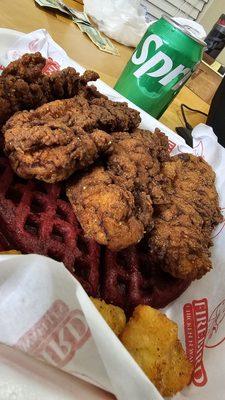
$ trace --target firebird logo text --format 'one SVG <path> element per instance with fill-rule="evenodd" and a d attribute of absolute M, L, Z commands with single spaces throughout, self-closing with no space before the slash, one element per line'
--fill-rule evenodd
<path fill-rule="evenodd" d="M 186 350 L 189 361 L 194 365 L 194 371 L 192 381 L 196 386 L 204 386 L 207 382 L 207 375 L 203 363 L 203 354 L 207 332 L 208 324 L 208 303 L 206 298 L 199 300 L 195 300 L 190 303 L 185 304 L 183 308 L 184 329 L 185 333 Z"/>

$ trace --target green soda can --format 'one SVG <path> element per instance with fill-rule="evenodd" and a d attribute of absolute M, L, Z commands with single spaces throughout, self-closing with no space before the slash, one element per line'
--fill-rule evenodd
<path fill-rule="evenodd" d="M 133 54 L 116 84 L 115 89 L 125 97 L 156 118 L 160 117 L 174 98 L 195 69 L 202 58 L 203 51 L 207 44 L 193 36 L 183 27 L 172 19 L 166 16 L 163 16 L 149 27 Z"/>

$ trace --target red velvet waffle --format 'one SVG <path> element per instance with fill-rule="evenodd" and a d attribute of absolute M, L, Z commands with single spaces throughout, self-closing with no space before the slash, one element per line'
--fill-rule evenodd
<path fill-rule="evenodd" d="M 81 283 L 89 295 L 100 297 L 106 301 L 120 306 L 129 312 L 138 304 L 149 304 L 156 308 L 163 307 L 176 298 L 187 288 L 189 282 L 176 279 L 164 272 L 157 266 L 151 265 L 144 242 L 136 246 L 131 247 L 118 253 L 113 253 L 100 246 L 92 240 L 84 237 L 82 230 L 65 195 L 63 186 L 48 184 L 33 180 L 27 181 L 20 178 L 14 174 L 6 158 L 0 156 L 0 251 L 12 248 L 19 250 L 23 253 L 36 253 L 48 256 L 64 263 L 67 268 Z"/>
<path fill-rule="evenodd" d="M 45 184 L 37 181 L 29 181 L 23 180 L 14 174 L 9 164 L 7 159 L 2 157 L 0 160 L 0 229 L 2 233 L 3 246 L 6 237 L 9 243 L 6 248 L 12 247 L 19 250 L 23 253 L 37 253 L 43 255 L 49 256 L 64 263 L 69 270 L 79 279 L 89 294 L 96 295 L 99 281 L 99 263 L 100 247 L 92 240 L 84 238 L 83 234 L 70 205 L 63 193 L 63 188 L 58 185 Z"/>
<path fill-rule="evenodd" d="M 162 308 L 182 294 L 189 285 L 189 281 L 177 279 L 166 273 L 157 265 L 151 264 L 151 260 L 147 253 L 147 244 L 144 239 L 139 244 L 123 250 L 117 253 L 105 250 L 104 259 L 104 273 L 101 288 L 102 296 L 106 302 L 118 305 L 129 313 L 132 312 L 133 308 L 140 304 L 150 305 L 155 308 Z"/>

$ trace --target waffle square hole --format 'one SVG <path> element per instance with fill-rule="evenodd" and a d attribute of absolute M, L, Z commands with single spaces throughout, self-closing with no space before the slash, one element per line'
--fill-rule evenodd
<path fill-rule="evenodd" d="M 118 252 L 116 256 L 116 260 L 117 264 L 123 268 L 123 269 L 128 270 L 130 269 L 130 258 L 128 254 L 127 255 L 127 251 L 125 252 L 122 251 Z"/>
<path fill-rule="evenodd" d="M 127 295 L 127 286 L 126 281 L 122 278 L 120 276 L 117 280 L 117 285 L 120 293 L 123 298 Z"/>
<path fill-rule="evenodd" d="M 44 182 L 38 181 L 34 182 L 36 183 L 36 188 L 35 190 L 44 194 L 48 194 L 47 186 Z"/>
<path fill-rule="evenodd" d="M 67 203 L 68 203 L 68 199 L 66 193 L 66 191 L 64 187 L 61 187 L 60 196 L 59 194 L 59 199 L 65 201 Z"/>
<path fill-rule="evenodd" d="M 67 215 L 62 208 L 58 206 L 56 210 L 56 217 L 57 217 L 63 220 L 67 221 Z"/>
<path fill-rule="evenodd" d="M 80 250 L 82 254 L 88 255 L 89 254 L 89 250 L 87 241 L 84 237 L 79 235 L 77 239 L 77 246 L 79 250 Z"/>
<path fill-rule="evenodd" d="M 22 194 L 20 190 L 15 187 L 9 187 L 9 188 L 6 193 L 5 198 L 6 196 L 6 199 L 10 200 L 16 205 L 18 205 L 20 203 L 22 196 Z"/>
<path fill-rule="evenodd" d="M 32 200 L 30 208 L 32 213 L 37 214 L 35 213 L 40 213 L 44 212 L 46 208 L 44 203 L 40 200 L 38 198 L 34 197 Z"/>
<path fill-rule="evenodd" d="M 27 180 L 22 178 L 17 175 L 14 175 L 13 178 L 14 185 L 15 184 L 19 185 L 18 184 L 26 186 L 28 183 L 28 181 Z"/>
<path fill-rule="evenodd" d="M 30 233 L 35 236 L 38 236 L 39 230 L 39 223 L 33 219 L 31 215 L 30 214 L 27 218 L 24 228 L 25 230 L 26 231 Z"/>
<path fill-rule="evenodd" d="M 89 265 L 86 261 L 81 258 L 76 258 L 74 265 L 74 274 L 79 277 L 87 281 L 89 277 Z"/>
<path fill-rule="evenodd" d="M 55 225 L 54 224 L 51 236 L 52 238 L 53 239 L 59 242 L 64 243 L 65 241 L 64 233 Z"/>
<path fill-rule="evenodd" d="M 55 260 L 55 261 L 62 262 L 63 262 L 63 257 L 55 251 L 53 250 L 55 249 L 49 249 L 47 254 L 48 256 L 49 257 Z"/>
<path fill-rule="evenodd" d="M 141 295 L 147 297 L 145 296 L 150 297 L 154 292 L 154 287 L 150 284 L 152 283 L 142 283 L 144 284 L 140 285 L 140 289 Z"/>

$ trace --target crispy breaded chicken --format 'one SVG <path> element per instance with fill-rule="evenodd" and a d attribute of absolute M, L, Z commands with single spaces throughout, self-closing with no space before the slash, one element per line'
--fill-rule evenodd
<path fill-rule="evenodd" d="M 133 314 L 126 326 L 120 337 L 123 344 L 148 377 L 154 384 L 163 396 L 172 396 L 181 390 L 190 383 L 193 367 L 188 360 L 186 355 L 178 338 L 178 329 L 177 324 L 172 321 L 159 311 L 154 309 L 149 306 L 138 305 L 135 309 Z"/>
<path fill-rule="evenodd" d="M 108 154 L 107 164 L 106 168 L 113 180 L 121 186 L 129 190 L 138 192 L 140 191 L 144 191 L 152 195 L 153 187 L 153 178 L 160 174 L 161 162 L 169 159 L 168 146 L 168 139 L 160 130 L 156 129 L 154 133 L 146 130 L 136 129 L 136 131 L 130 134 L 119 132 L 113 134 L 113 146 L 109 149 Z"/>
<path fill-rule="evenodd" d="M 105 170 L 103 166 L 95 166 L 79 179 L 68 186 L 67 195 L 78 219 L 87 236 L 93 238 L 99 243 L 107 246 L 114 251 L 120 250 L 140 241 L 144 234 L 145 225 L 151 224 L 152 210 L 151 199 L 144 194 L 139 196 L 139 203 L 137 208 L 133 194 L 128 190 L 113 182 L 109 173 Z"/>
<path fill-rule="evenodd" d="M 54 72 L 51 76 L 44 75 L 42 71 L 46 63 L 46 59 L 42 57 L 40 53 L 25 54 L 19 59 L 9 64 L 4 70 L 0 78 L 0 127 L 16 112 L 22 110 L 28 110 L 36 108 L 43 104 L 57 99 L 70 98 L 76 95 L 81 91 L 86 91 L 87 82 L 96 80 L 99 78 L 98 74 L 92 71 L 86 71 L 82 76 L 73 68 L 69 67 L 61 71 Z M 101 95 L 97 93 L 97 98 Z"/>
<path fill-rule="evenodd" d="M 218 202 L 218 195 L 215 186 L 215 174 L 210 166 L 200 157 L 188 154 L 180 154 L 173 157 L 163 165 L 162 172 L 164 179 L 162 186 L 163 191 L 166 196 L 166 202 L 155 208 L 154 228 L 151 232 L 149 240 L 149 246 L 150 252 L 153 262 L 160 262 L 161 267 L 175 277 L 179 278 L 192 280 L 200 278 L 211 269 L 210 251 L 212 230 L 218 223 L 222 222 L 222 218 Z"/>
<path fill-rule="evenodd" d="M 163 134 L 158 131 L 154 133 L 138 129 L 134 132 L 129 134 L 120 132 L 113 135 L 113 143 L 112 147 L 109 151 L 105 165 L 101 165 L 87 172 L 68 187 L 67 194 L 79 221 L 86 235 L 94 239 L 99 243 L 107 246 L 114 251 L 118 251 L 140 241 L 144 235 L 146 229 L 151 229 L 152 225 L 152 204 L 151 195 L 153 191 L 154 183 L 154 176 L 160 172 L 160 159 L 165 159 L 168 157 L 167 140 Z"/>
<path fill-rule="evenodd" d="M 5 151 L 9 158 L 12 167 L 17 174 L 26 179 L 35 178 L 49 183 L 53 183 L 64 180 L 77 170 L 86 167 L 91 164 L 104 152 L 108 149 L 112 141 L 111 136 L 107 133 L 119 129 L 130 130 L 139 122 L 139 113 L 133 110 L 129 109 L 125 103 L 115 103 L 105 98 L 99 99 L 92 99 L 91 95 L 83 91 L 78 95 L 72 99 L 62 100 L 57 100 L 53 102 L 45 104 L 33 111 L 28 112 L 26 111 L 18 113 L 9 120 L 3 128 L 5 147 Z"/>
<path fill-rule="evenodd" d="M 9 120 L 3 129 L 5 142 L 5 151 L 9 158 L 12 167 L 17 174 L 26 179 L 35 178 L 50 183 L 54 183 L 66 179 L 75 171 L 83 168 L 93 163 L 99 156 L 102 153 L 108 149 L 111 143 L 111 136 L 104 131 L 93 128 L 90 133 L 85 129 L 90 119 L 87 113 L 82 114 L 70 104 L 71 100 L 59 101 L 59 100 L 42 106 L 35 111 L 23 112 L 16 115 Z M 78 118 L 76 120 L 76 114 L 78 114 Z"/>

